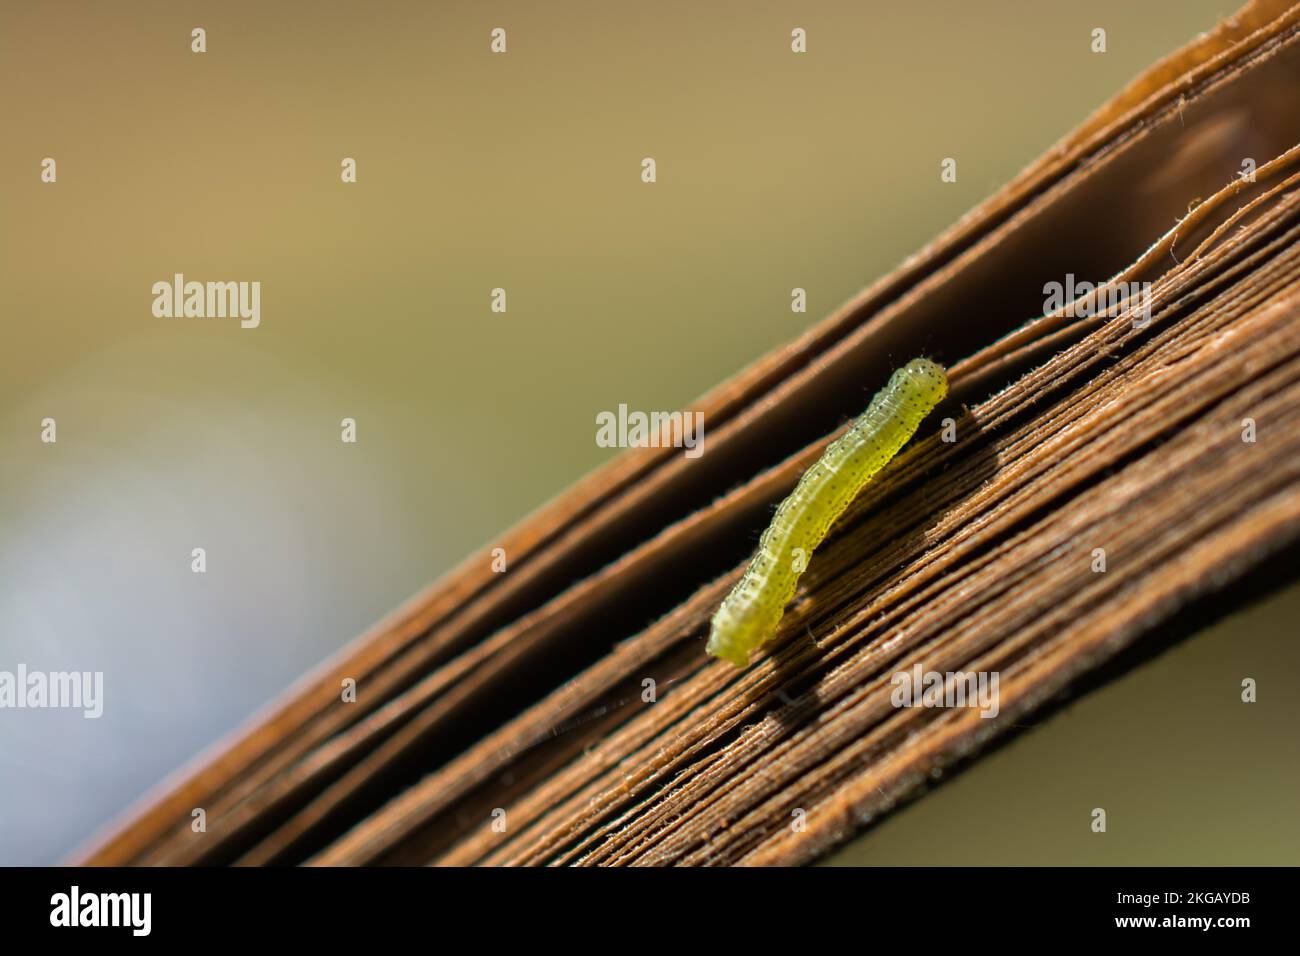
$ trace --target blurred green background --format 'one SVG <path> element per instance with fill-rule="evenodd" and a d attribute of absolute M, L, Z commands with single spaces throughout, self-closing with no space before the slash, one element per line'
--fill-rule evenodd
<path fill-rule="evenodd" d="M 388 611 L 613 454 L 595 445 L 595 413 L 612 408 L 678 409 L 842 303 L 988 195 L 1147 66 L 1233 10 L 1229 0 L 1152 2 L 628 3 L 590 2 L 6 4 L 0 12 L 0 86 L 6 91 L 0 188 L 3 192 L 4 348 L 0 352 L 0 668 L 104 670 L 107 708 L 98 722 L 65 711 L 0 711 L 0 863 L 50 863 Z M 1010 747 L 866 839 L 853 853 L 865 862 L 1092 861 L 1097 851 L 1076 839 L 1078 805 L 1097 801 L 1071 789 L 1027 835 L 1013 824 L 1027 818 Z M 1245 816 L 1259 854 L 1276 853 L 1257 803 L 1295 796 L 1294 768 L 1285 794 L 1225 775 L 1213 812 L 1191 815 L 1196 860 L 1238 860 Z M 153 318 L 151 285 L 178 271 L 193 279 L 261 281 L 262 327 L 243 331 L 234 320 Z M 1131 737 L 1110 734 L 1090 779 L 1168 807 L 1204 777 L 1157 760 L 1117 757 Z M 1196 742 L 1196 760 L 1265 750 L 1263 737 L 1211 733 L 1189 715 L 1166 732 Z M 1261 635 L 1201 661 L 1201 676 L 1257 670 L 1280 652 Z M 1050 725 L 1034 736 L 1038 768 L 1067 766 L 1070 742 Z M 1148 862 L 1151 845 L 1115 826 L 1106 844 L 1111 862 Z M 1147 726 L 1157 702 L 1131 707 L 1124 726 Z M 508 54 L 489 54 L 489 30 L 508 29 Z M 358 420 L 358 445 L 338 441 L 341 418 Z M 958 183 L 940 184 L 939 161 L 958 158 Z M 58 419 L 58 445 L 38 441 L 43 417 Z M 793 286 L 808 289 L 808 315 L 790 313 Z M 341 158 L 358 160 L 358 184 L 340 183 Z M 793 27 L 808 30 L 808 54 L 789 52 Z M 658 183 L 639 182 L 642 157 L 657 159 Z M 190 573 L 191 548 L 207 549 L 208 573 Z M 491 288 L 507 289 L 508 313 L 489 311 Z M 190 29 L 206 28 L 208 53 L 190 52 Z M 1108 30 L 1108 52 L 1090 53 L 1090 30 Z M 39 181 L 45 156 L 58 160 L 58 183 Z M 982 780 L 980 800 L 958 798 Z M 1296 863 L 1294 814 L 1287 852 Z"/>

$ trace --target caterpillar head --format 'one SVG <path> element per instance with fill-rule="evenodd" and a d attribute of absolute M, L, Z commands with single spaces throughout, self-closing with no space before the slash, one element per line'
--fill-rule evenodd
<path fill-rule="evenodd" d="M 909 362 L 895 374 L 903 377 L 932 405 L 937 404 L 948 394 L 948 383 L 946 374 L 942 366 L 928 359 L 918 358 Z"/>

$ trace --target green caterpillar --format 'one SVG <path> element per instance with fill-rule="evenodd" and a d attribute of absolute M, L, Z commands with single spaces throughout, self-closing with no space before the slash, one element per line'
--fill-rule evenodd
<path fill-rule="evenodd" d="M 933 408 L 947 395 L 948 385 L 944 368 L 929 360 L 918 357 L 898 370 L 846 433 L 830 445 L 820 459 L 804 473 L 793 492 L 780 504 L 746 571 L 713 616 L 706 652 L 741 667 L 748 666 L 750 653 L 772 637 L 811 554 L 863 487 L 898 453 Z"/>

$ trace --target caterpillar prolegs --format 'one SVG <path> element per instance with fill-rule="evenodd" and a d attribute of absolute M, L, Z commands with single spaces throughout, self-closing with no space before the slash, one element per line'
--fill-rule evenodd
<path fill-rule="evenodd" d="M 919 358 L 898 369 L 844 435 L 830 445 L 820 459 L 805 472 L 790 495 L 780 504 L 746 571 L 713 616 L 706 652 L 742 667 L 748 666 L 750 653 L 772 637 L 811 554 L 863 487 L 898 453 L 933 408 L 947 395 L 948 385 L 944 369 L 930 360 Z"/>

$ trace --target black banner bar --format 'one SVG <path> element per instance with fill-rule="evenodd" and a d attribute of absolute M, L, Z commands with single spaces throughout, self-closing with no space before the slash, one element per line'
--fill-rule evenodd
<path fill-rule="evenodd" d="M 103 869 L 0 869 L 0 919 L 7 942 L 55 940 L 75 935 L 80 944 L 158 941 L 220 943 L 277 942 L 463 946 L 467 933 L 495 945 L 510 937 L 533 945 L 627 941 L 629 933 L 660 945 L 701 931 L 728 945 L 751 939 L 762 944 L 771 931 L 848 929 L 866 940 L 939 941 L 955 932 L 1024 940 L 1114 938 L 1183 940 L 1195 935 L 1229 943 L 1259 931 L 1284 931 L 1294 921 L 1294 869 L 942 868 L 871 869 L 827 868 L 772 870 Z"/>

